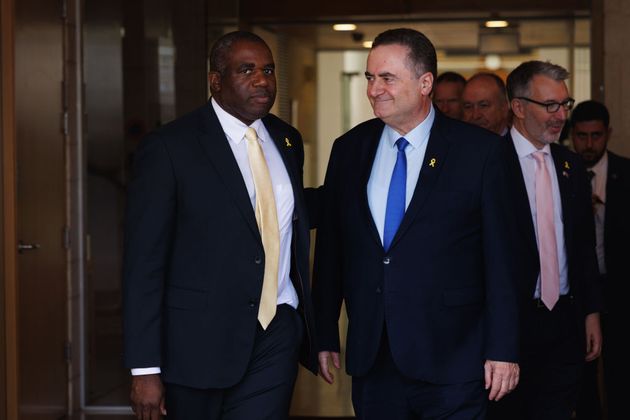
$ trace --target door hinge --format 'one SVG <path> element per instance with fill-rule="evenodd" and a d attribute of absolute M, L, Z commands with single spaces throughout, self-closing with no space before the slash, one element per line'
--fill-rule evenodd
<path fill-rule="evenodd" d="M 68 363 L 70 363 L 72 359 L 72 346 L 71 342 L 67 341 L 64 344 L 64 360 Z"/>
<path fill-rule="evenodd" d="M 62 234 L 63 238 L 62 239 L 64 248 L 66 249 L 70 249 L 71 243 L 70 233 L 70 229 L 69 226 L 65 226 L 64 225 Z"/>
<path fill-rule="evenodd" d="M 64 111 L 62 117 L 62 132 L 64 136 L 67 136 L 69 131 L 68 122 L 68 120 L 69 116 L 67 111 Z"/>

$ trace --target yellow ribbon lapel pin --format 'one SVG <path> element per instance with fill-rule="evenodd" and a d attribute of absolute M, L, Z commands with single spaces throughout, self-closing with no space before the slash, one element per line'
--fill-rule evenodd
<path fill-rule="evenodd" d="M 569 178 L 569 174 L 570 166 L 568 161 L 564 161 L 562 174 L 565 178 Z"/>
<path fill-rule="evenodd" d="M 286 147 L 292 147 L 292 145 L 289 139 L 285 137 L 284 141 L 285 140 Z"/>
<path fill-rule="evenodd" d="M 429 166 L 433 168 L 435 168 L 435 167 L 437 163 L 437 162 L 436 158 L 431 158 L 429 162 Z"/>

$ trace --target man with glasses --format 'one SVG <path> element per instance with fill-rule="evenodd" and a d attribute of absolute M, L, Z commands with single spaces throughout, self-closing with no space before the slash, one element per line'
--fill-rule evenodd
<path fill-rule="evenodd" d="M 601 299 L 596 283 L 598 275 L 590 191 L 584 166 L 579 156 L 556 144 L 574 101 L 569 95 L 565 81 L 570 74 L 563 68 L 548 62 L 531 61 L 520 64 L 507 78 L 508 96 L 513 113 L 513 126 L 507 136 L 510 152 L 507 156 L 514 218 L 512 237 L 521 257 L 518 262 L 520 297 L 521 378 L 516 392 L 489 407 L 489 419 L 569 420 L 575 407 L 581 373 L 585 361 L 599 357 L 602 339 L 599 322 Z"/>

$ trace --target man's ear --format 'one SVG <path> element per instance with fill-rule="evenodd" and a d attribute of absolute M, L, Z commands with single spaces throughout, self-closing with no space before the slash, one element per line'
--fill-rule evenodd
<path fill-rule="evenodd" d="M 519 118 L 520 119 L 524 119 L 524 113 L 523 104 L 520 100 L 516 99 L 512 99 L 510 103 L 510 107 L 515 117 Z"/>
<path fill-rule="evenodd" d="M 212 71 L 208 73 L 208 79 L 211 92 L 219 92 L 221 89 L 221 77 L 220 73 L 215 71 Z"/>
<path fill-rule="evenodd" d="M 419 79 L 420 81 L 420 93 L 424 96 L 429 96 L 431 93 L 433 85 L 433 75 L 431 72 L 427 72 L 422 75 L 421 75 Z"/>

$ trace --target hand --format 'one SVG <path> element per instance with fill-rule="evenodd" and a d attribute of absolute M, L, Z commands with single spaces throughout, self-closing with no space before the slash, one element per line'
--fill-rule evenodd
<path fill-rule="evenodd" d="M 503 362 L 487 360 L 484 365 L 485 377 L 485 389 L 490 389 L 489 396 L 489 400 L 499 401 L 502 398 L 508 393 L 514 390 L 518 384 L 520 371 L 518 363 Z"/>
<path fill-rule="evenodd" d="M 149 375 L 142 375 L 132 376 L 131 391 L 130 397 L 132 409 L 138 420 L 157 420 L 166 415 L 164 395 L 164 388 L 159 374 L 151 374 Z"/>
<path fill-rule="evenodd" d="M 585 360 L 588 362 L 596 359 L 600 356 L 602 347 L 602 334 L 600 324 L 600 317 L 599 313 L 592 313 L 587 315 L 585 320 L 586 338 L 586 353 Z"/>
<path fill-rule="evenodd" d="M 333 384 L 334 376 L 329 368 L 329 360 L 333 359 L 332 360 L 333 365 L 336 369 L 340 369 L 340 358 L 338 352 L 322 351 L 318 353 L 319 367 L 320 374 L 325 381 L 330 384 Z"/>

